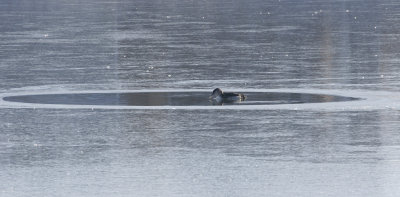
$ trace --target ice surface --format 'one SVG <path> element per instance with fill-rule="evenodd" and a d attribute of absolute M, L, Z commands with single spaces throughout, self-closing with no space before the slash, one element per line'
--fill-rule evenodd
<path fill-rule="evenodd" d="M 196 1 L 148 0 L 24 1 L 2 0 L 0 10 L 0 197 L 29 196 L 204 196 L 309 196 L 400 197 L 400 87 L 399 2 L 391 0 L 347 1 L 339 0 L 325 1 L 303 0 Z M 249 106 L 141 106 L 55 105 L 9 102 L 2 100 L 6 96 L 65 93 L 110 93 L 166 90 L 171 91 L 209 91 L 217 87 L 230 92 L 250 91 L 310 93 L 362 98 L 356 101 L 304 104 Z"/>

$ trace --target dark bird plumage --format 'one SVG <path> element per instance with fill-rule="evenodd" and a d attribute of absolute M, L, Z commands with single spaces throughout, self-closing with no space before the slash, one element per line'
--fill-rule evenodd
<path fill-rule="evenodd" d="M 246 97 L 245 96 L 245 95 L 238 93 L 224 92 L 219 88 L 215 88 L 217 89 L 214 89 L 210 97 L 212 100 L 218 103 L 228 103 L 244 101 Z"/>

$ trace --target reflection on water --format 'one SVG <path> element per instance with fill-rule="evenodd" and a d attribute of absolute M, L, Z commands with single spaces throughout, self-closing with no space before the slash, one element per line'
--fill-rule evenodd
<path fill-rule="evenodd" d="M 55 94 L 33 95 L 13 96 L 2 98 L 6 101 L 30 103 L 53 104 L 84 105 L 116 105 L 139 106 L 197 106 L 220 105 L 264 105 L 287 104 L 310 103 L 335 102 L 357 100 L 357 98 L 339 96 L 318 94 L 296 93 L 270 92 L 242 92 L 246 97 L 245 101 L 231 102 L 213 102 L 209 100 L 210 92 L 142 92 L 138 93 L 91 93 L 69 94 Z"/>

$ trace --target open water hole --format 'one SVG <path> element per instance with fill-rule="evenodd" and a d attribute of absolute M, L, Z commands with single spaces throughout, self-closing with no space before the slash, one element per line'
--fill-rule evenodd
<path fill-rule="evenodd" d="M 240 92 L 246 96 L 246 99 L 242 101 L 232 102 L 222 102 L 216 103 L 209 99 L 210 93 L 208 92 L 192 92 L 188 91 L 186 92 L 142 92 L 120 93 L 94 93 L 62 94 L 44 94 L 32 95 L 10 96 L 2 98 L 6 101 L 29 103 L 50 104 L 83 105 L 109 105 L 132 106 L 198 106 L 221 105 L 266 105 L 289 104 L 312 103 L 335 102 L 358 100 L 357 98 L 322 94 L 299 93 L 277 92 Z"/>

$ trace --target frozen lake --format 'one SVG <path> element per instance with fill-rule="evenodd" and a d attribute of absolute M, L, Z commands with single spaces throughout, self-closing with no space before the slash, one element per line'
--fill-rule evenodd
<path fill-rule="evenodd" d="M 392 0 L 302 0 L 198 1 L 148 0 L 24 1 L 2 0 L 0 9 L 0 196 L 233 196 L 349 196 L 400 197 L 400 14 L 400 2 Z M 202 99 L 216 87 L 249 95 L 247 102 L 267 101 L 273 103 L 227 105 L 219 106 Z M 191 92 L 189 96 L 177 92 Z"/>

